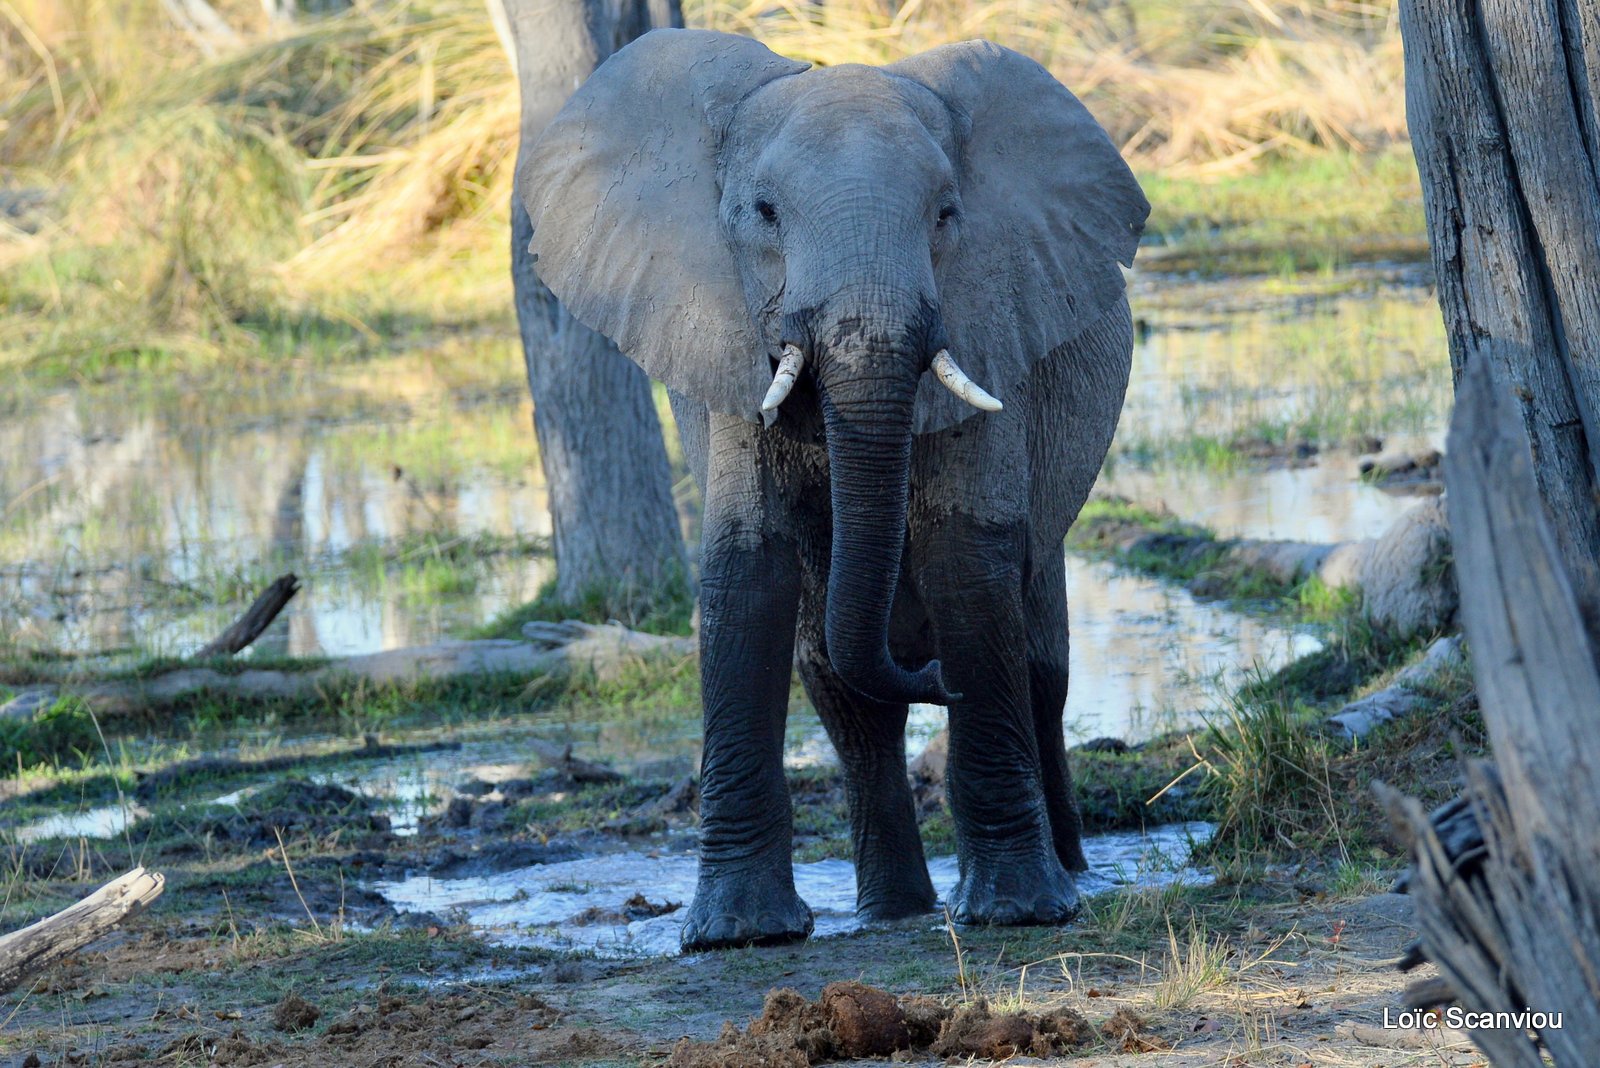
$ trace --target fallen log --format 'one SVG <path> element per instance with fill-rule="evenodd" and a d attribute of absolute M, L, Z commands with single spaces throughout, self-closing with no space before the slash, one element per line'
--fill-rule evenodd
<path fill-rule="evenodd" d="M 1357 741 L 1365 738 L 1378 727 L 1399 717 L 1430 707 L 1435 702 L 1419 690 L 1464 664 L 1466 660 L 1460 635 L 1453 635 L 1435 640 L 1420 660 L 1400 671 L 1388 686 L 1372 694 L 1349 703 L 1323 722 L 1325 732 L 1346 741 Z"/>
<path fill-rule="evenodd" d="M 164 888 L 164 876 L 138 867 L 98 889 L 87 897 L 59 912 L 11 934 L 0 937 L 0 994 L 7 993 L 26 978 L 88 945 L 160 896 Z"/>
<path fill-rule="evenodd" d="M 1140 523 L 1113 518 L 1075 525 L 1070 542 L 1142 568 L 1152 558 L 1169 562 L 1173 572 L 1193 575 L 1186 584 L 1197 597 L 1226 597 L 1245 580 L 1264 578 L 1286 589 L 1315 578 L 1328 588 L 1358 592 L 1365 616 L 1399 638 L 1440 633 L 1453 628 L 1458 598 L 1450 562 L 1450 535 L 1442 500 L 1428 499 L 1407 511 L 1379 537 L 1332 544 L 1282 540 L 1218 537 L 1197 528 L 1152 531 Z"/>
<path fill-rule="evenodd" d="M 244 614 L 215 639 L 196 652 L 190 659 L 201 659 L 234 655 L 246 648 L 261 635 L 300 589 L 296 574 L 287 573 L 274 580 L 255 600 Z"/>
<path fill-rule="evenodd" d="M 629 665 L 651 660 L 693 656 L 695 639 L 645 634 L 616 625 L 595 625 L 572 621 L 560 624 L 542 624 L 532 639 L 447 640 L 426 646 L 391 650 L 341 659 L 303 670 L 259 669 L 223 671 L 203 666 L 184 667 L 145 678 L 70 685 L 55 683 L 24 688 L 0 708 L 0 718 L 29 716 L 67 692 L 82 699 L 101 716 L 131 715 L 164 707 L 205 692 L 250 700 L 279 699 L 314 699 L 354 685 L 432 682 L 483 675 L 539 676 L 591 671 L 601 679 L 611 678 Z"/>
<path fill-rule="evenodd" d="M 578 783 L 614 783 L 624 781 L 624 776 L 608 767 L 573 756 L 573 747 L 570 743 L 564 746 L 539 739 L 529 739 L 529 744 L 538 760 L 547 767 L 557 771 Z"/>

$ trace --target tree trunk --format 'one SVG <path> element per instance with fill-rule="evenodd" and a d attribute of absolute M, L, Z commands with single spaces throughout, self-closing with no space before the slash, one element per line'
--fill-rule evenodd
<path fill-rule="evenodd" d="M 670 472 L 648 378 L 607 339 L 575 320 L 535 275 L 527 250 L 532 227 L 518 198 L 512 198 L 512 277 L 534 410 L 534 421 L 552 516 L 558 598 L 571 604 L 596 591 L 620 588 L 646 591 L 685 580 L 685 555 L 671 493 Z M 652 27 L 682 24 L 681 8 L 663 0 L 557 0 L 551 3 L 505 0 L 495 20 L 511 41 L 522 94 L 522 144 L 528 146 L 576 87 L 612 52 Z"/>
<path fill-rule="evenodd" d="M 1541 1045 L 1558 1065 L 1588 1065 L 1600 1036 L 1600 739 L 1594 728 L 1600 701 L 1599 644 L 1590 629 L 1600 595 L 1600 518 L 1600 200 L 1596 80 L 1600 75 L 1600 14 L 1592 0 L 1402 0 L 1400 10 L 1407 69 L 1407 104 L 1457 388 L 1457 403 L 1445 465 L 1461 614 L 1496 766 L 1470 765 L 1463 799 L 1428 817 L 1416 802 L 1379 788 L 1400 837 L 1411 849 L 1422 948 L 1443 975 L 1407 993 L 1416 1004 L 1455 999 L 1470 1011 L 1561 1013 L 1559 1023 L 1513 1018 L 1468 1033 L 1495 1065 L 1539 1066 Z"/>
<path fill-rule="evenodd" d="M 1600 519 L 1595 505 L 1600 473 L 1600 187 L 1596 181 L 1596 79 L 1600 77 L 1600 14 L 1591 0 L 1402 0 L 1400 11 L 1406 63 L 1407 110 L 1423 191 L 1433 257 L 1456 380 L 1473 360 L 1487 360 L 1498 382 L 1517 396 L 1543 503 L 1581 604 L 1600 604 Z"/>
<path fill-rule="evenodd" d="M 1558 539 L 1544 515 L 1522 418 L 1483 360 L 1468 363 L 1460 388 L 1446 461 L 1463 622 L 1496 766 L 1469 765 L 1464 805 L 1447 806 L 1432 820 L 1415 801 L 1378 787 L 1399 837 L 1413 852 L 1409 891 L 1416 896 L 1422 949 L 1441 969 L 1447 991 L 1426 982 L 1407 993 L 1414 1004 L 1453 998 L 1471 1012 L 1562 1014 L 1553 1026 L 1534 1020 L 1469 1032 L 1494 1064 L 1536 1067 L 1544 1062 L 1527 1032 L 1532 1029 L 1558 1065 L 1588 1066 L 1600 1041 L 1600 764 L 1600 734 L 1593 729 L 1600 698 L 1597 650 L 1566 572 Z"/>

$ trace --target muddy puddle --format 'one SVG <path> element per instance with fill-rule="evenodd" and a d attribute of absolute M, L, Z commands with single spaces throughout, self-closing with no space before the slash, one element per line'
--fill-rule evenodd
<path fill-rule="evenodd" d="M 685 906 L 693 897 L 698 863 L 693 851 L 618 852 L 484 876 L 441 880 L 425 875 L 376 884 L 375 889 L 400 912 L 424 913 L 470 924 L 494 941 L 611 956 L 657 956 L 677 953 Z M 1208 875 L 1187 866 L 1192 847 L 1210 837 L 1211 824 L 1189 823 L 1155 828 L 1147 832 L 1097 835 L 1084 840 L 1090 870 L 1077 878 L 1080 891 L 1087 896 L 1123 889 L 1204 880 Z M 794 864 L 796 890 L 815 912 L 815 937 L 837 936 L 863 928 L 854 911 L 856 890 L 853 864 L 842 859 Z M 932 858 L 928 868 L 940 897 L 952 890 L 958 875 L 955 857 Z"/>
<path fill-rule="evenodd" d="M 49 389 L 26 395 L 0 423 L 0 640 L 65 652 L 121 651 L 123 658 L 186 654 L 216 634 L 268 579 L 289 569 L 301 575 L 305 588 L 249 655 L 339 656 L 462 636 L 533 596 L 550 574 L 549 521 L 519 354 L 509 338 L 479 337 L 354 364 L 245 374 L 229 389 L 187 393 L 183 387 Z M 1117 446 L 1101 486 L 1233 534 L 1332 540 L 1376 534 L 1411 503 L 1359 482 L 1352 452 L 1326 451 L 1311 464 L 1195 462 L 1193 440 L 1314 433 L 1334 441 L 1358 430 L 1424 441 L 1441 426 L 1448 401 L 1448 365 L 1431 292 L 1407 276 L 1379 271 L 1321 278 L 1306 294 L 1279 280 L 1204 284 L 1145 277 L 1134 291 L 1141 329 Z M 1075 737 L 1146 737 L 1210 705 L 1216 689 L 1253 667 L 1269 669 L 1314 646 L 1314 639 L 1194 599 L 1154 581 L 1073 559 L 1069 568 L 1074 668 L 1068 720 Z M 678 491 L 691 530 L 693 493 L 680 469 Z M 800 739 L 825 760 L 820 732 Z"/>

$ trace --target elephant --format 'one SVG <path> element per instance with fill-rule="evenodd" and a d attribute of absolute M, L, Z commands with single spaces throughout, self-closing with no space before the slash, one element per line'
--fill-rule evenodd
<path fill-rule="evenodd" d="M 1079 909 L 1073 874 L 1086 868 L 1063 728 L 1069 652 L 1063 540 L 1098 475 L 1121 410 L 1134 344 L 1124 268 L 1131 265 L 1150 205 L 1107 133 L 1073 95 L 1035 61 L 985 40 L 946 45 L 886 66 L 808 67 L 741 35 L 666 28 L 648 33 L 604 62 L 523 154 L 515 181 L 531 218 L 535 271 L 571 310 L 667 387 L 704 504 L 699 565 L 703 726 L 699 876 L 681 938 L 684 951 L 805 939 L 814 917 L 794 889 L 792 809 L 781 756 L 794 668 L 838 753 L 848 802 L 860 915 L 877 921 L 928 912 L 936 905 L 907 778 L 904 734 L 910 702 L 949 707 L 948 787 L 960 876 L 945 905 L 959 924 L 1066 923 Z"/>

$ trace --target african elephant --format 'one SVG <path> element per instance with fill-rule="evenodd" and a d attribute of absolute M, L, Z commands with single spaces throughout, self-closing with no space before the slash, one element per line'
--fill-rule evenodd
<path fill-rule="evenodd" d="M 524 157 L 517 180 L 532 220 L 536 271 L 573 312 L 668 386 L 704 496 L 701 585 L 704 728 L 701 865 L 682 940 L 686 949 L 793 940 L 811 932 L 812 914 L 793 889 L 791 808 L 780 757 L 794 663 L 845 769 L 861 914 L 877 919 L 925 912 L 935 905 L 906 776 L 903 733 L 910 701 L 950 707 L 949 789 L 961 875 L 948 906 L 960 923 L 1062 923 L 1078 909 L 1073 877 L 1085 864 L 1062 727 L 1068 668 L 1063 541 L 1108 451 L 1129 376 L 1132 330 L 1121 264 L 1131 264 L 1149 204 L 1113 144 L 1080 102 L 1032 60 L 985 41 L 944 46 L 883 68 L 852 65 L 811 70 L 747 38 L 704 31 L 657 30 L 616 53 L 576 93 Z"/>

